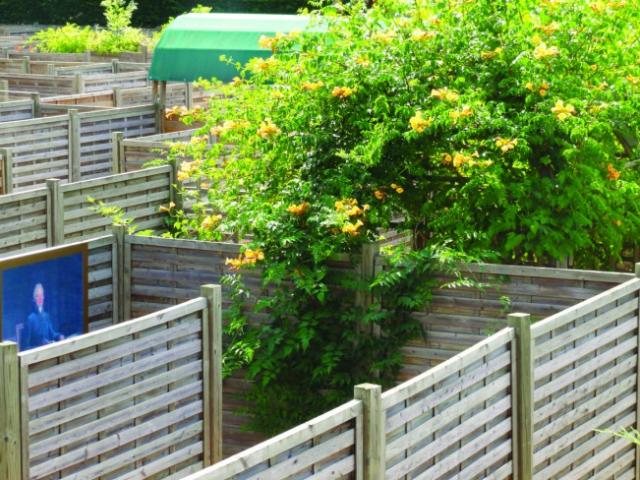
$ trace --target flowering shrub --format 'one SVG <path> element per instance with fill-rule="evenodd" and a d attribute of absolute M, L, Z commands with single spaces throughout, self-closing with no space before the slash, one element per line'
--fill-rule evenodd
<path fill-rule="evenodd" d="M 410 278 L 416 272 L 398 267 L 408 261 L 424 274 L 442 255 L 441 244 L 460 252 L 491 252 L 502 261 L 544 264 L 572 255 L 579 266 L 599 268 L 618 258 L 624 245 L 640 234 L 639 189 L 637 181 L 640 69 L 637 53 L 639 25 L 637 1 L 546 0 L 522 2 L 420 0 L 416 2 L 377 0 L 371 9 L 360 3 L 327 7 L 314 15 L 323 28 L 261 40 L 260 45 L 275 52 L 271 58 L 250 60 L 209 111 L 190 115 L 190 120 L 202 121 L 218 142 L 192 162 L 182 178 L 211 185 L 206 200 L 197 199 L 192 212 L 177 217 L 175 236 L 222 238 L 223 233 L 253 236 L 245 252 L 232 266 L 261 266 L 264 283 L 275 292 L 257 306 L 270 314 L 272 322 L 261 329 L 248 327 L 238 305 L 229 332 L 236 341 L 227 360 L 233 367 L 249 362 L 249 374 L 269 388 L 256 393 L 256 405 L 263 407 L 261 418 L 294 421 L 350 394 L 352 384 L 376 372 L 389 383 L 398 364 L 398 346 L 417 330 L 406 313 L 427 297 Z M 399 278 L 388 277 L 375 288 L 389 298 L 384 314 L 377 308 L 358 310 L 330 286 L 365 288 L 331 276 L 330 259 L 337 253 L 357 254 L 364 243 L 376 240 L 381 232 L 394 225 L 414 231 L 418 259 L 397 261 Z M 355 336 L 364 323 L 382 328 L 382 336 Z M 237 299 L 244 291 L 236 279 L 232 279 Z M 312 399 L 301 392 L 316 392 Z"/>

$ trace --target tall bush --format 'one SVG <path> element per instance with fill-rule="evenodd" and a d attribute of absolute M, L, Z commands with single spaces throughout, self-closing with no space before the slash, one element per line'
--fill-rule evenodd
<path fill-rule="evenodd" d="M 175 235 L 211 239 L 228 232 L 253 236 L 242 256 L 229 262 L 236 268 L 259 266 L 272 295 L 258 305 L 270 315 L 271 323 L 260 328 L 248 326 L 238 306 L 229 331 L 235 340 L 227 360 L 234 366 L 247 362 L 250 375 L 266 388 L 254 391 L 257 418 L 269 429 L 314 412 L 349 395 L 352 382 L 379 371 L 390 382 L 405 335 L 415 334 L 408 312 L 427 296 L 409 282 L 415 272 L 400 265 L 415 265 L 422 273 L 432 271 L 445 246 L 459 253 L 491 252 L 505 262 L 546 264 L 571 255 L 581 267 L 601 267 L 618 258 L 625 243 L 633 242 L 640 232 L 638 157 L 640 67 L 637 54 L 639 28 L 638 1 L 508 1 L 377 0 L 371 9 L 361 2 L 327 7 L 315 14 L 317 29 L 262 39 L 260 45 L 275 52 L 270 59 L 255 59 L 240 68 L 237 80 L 222 89 L 229 95 L 205 112 L 189 112 L 186 121 L 201 120 L 219 142 L 193 162 L 183 164 L 178 177 L 209 191 L 206 200 L 197 200 L 192 213 L 176 212 Z M 356 311 L 332 290 L 331 257 L 338 253 L 356 254 L 364 243 L 375 240 L 381 231 L 393 226 L 414 231 L 418 257 L 398 259 L 397 272 L 375 284 L 395 299 L 389 306 L 392 316 L 376 304 L 371 311 Z M 383 334 L 358 340 L 351 334 L 377 323 Z M 244 290 L 236 280 L 230 280 L 240 298 Z M 288 404 L 278 404 L 268 392 L 274 392 Z M 194 151 L 206 151 L 194 139 Z M 382 351 L 387 365 L 379 365 Z"/>

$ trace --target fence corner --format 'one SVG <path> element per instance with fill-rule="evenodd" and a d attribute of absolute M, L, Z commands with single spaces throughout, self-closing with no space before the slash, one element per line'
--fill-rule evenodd
<path fill-rule="evenodd" d="M 0 416 L 0 443 L 0 479 L 20 479 L 24 478 L 22 470 L 22 451 L 24 447 L 22 433 L 20 371 L 17 343 L 3 341 L 0 345 L 0 412 L 3 412 Z"/>
<path fill-rule="evenodd" d="M 204 424 L 205 428 L 204 441 L 204 465 L 208 466 L 222 460 L 223 435 L 222 410 L 223 399 L 222 392 L 222 294 L 220 285 L 202 285 L 201 294 L 207 301 L 206 318 L 203 318 L 203 344 L 204 350 L 203 354 L 204 378 Z"/>
<path fill-rule="evenodd" d="M 533 355 L 533 347 L 531 331 L 531 318 L 529 314 L 521 313 L 513 313 L 508 315 L 508 324 L 515 330 L 515 344 L 512 353 L 512 415 L 513 433 L 512 437 L 513 443 L 512 448 L 514 471 L 514 479 L 519 480 L 530 480 L 533 476 L 533 406 L 534 384 L 533 372 L 534 368 Z"/>
<path fill-rule="evenodd" d="M 382 404 L 382 389 L 380 385 L 370 384 L 366 383 L 355 386 L 354 393 L 355 399 L 362 401 L 364 413 L 363 444 L 364 467 L 363 478 L 367 480 L 384 480 L 385 476 L 386 434 L 384 410 Z"/>
<path fill-rule="evenodd" d="M 48 191 L 47 200 L 48 220 L 47 233 L 48 246 L 56 246 L 64 243 L 64 212 L 63 195 L 61 189 L 61 179 L 46 179 L 46 187 Z"/>

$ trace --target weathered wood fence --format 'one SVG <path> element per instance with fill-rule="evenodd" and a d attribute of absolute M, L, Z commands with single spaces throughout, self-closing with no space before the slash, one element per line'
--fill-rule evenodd
<path fill-rule="evenodd" d="M 509 314 L 510 326 L 440 364 L 384 393 L 375 385 L 356 386 L 356 403 L 347 404 L 362 408 L 362 427 L 349 432 L 342 446 L 331 449 L 309 441 L 319 422 L 336 422 L 346 405 L 186 478 L 190 480 L 265 478 L 343 478 L 389 480 L 412 478 L 429 479 L 536 479 L 639 478 L 638 447 L 624 440 L 601 433 L 595 429 L 616 429 L 637 427 L 638 398 L 639 278 L 633 279 L 532 325 L 530 314 Z M 335 462 L 327 462 L 324 469 L 312 470 L 311 461 L 338 452 L 354 455 L 355 469 L 339 470 Z M 306 443 L 300 444 L 300 432 L 307 432 Z"/>
<path fill-rule="evenodd" d="M 128 138 L 120 137 L 116 139 L 116 143 L 114 147 L 114 162 L 119 164 L 120 171 L 125 172 L 138 170 L 143 168 L 146 163 L 156 159 L 167 159 L 172 142 L 188 142 L 196 135 L 197 129 L 191 129 L 177 132 L 164 133 L 137 138 Z"/>
<path fill-rule="evenodd" d="M 102 55 L 90 52 L 80 53 L 46 53 L 33 51 L 12 49 L 13 48 L 6 49 L 0 53 L 4 58 L 15 59 L 20 59 L 26 57 L 33 61 L 48 62 L 100 62 L 109 61 L 116 59 L 124 62 L 149 63 L 152 58 L 152 54 L 146 46 L 141 46 L 139 52 L 123 52 L 118 54 L 106 55 Z"/>
<path fill-rule="evenodd" d="M 120 107 L 151 104 L 154 100 L 152 87 L 121 88 L 116 87 L 109 90 L 95 92 L 54 96 L 42 98 L 41 103 L 62 105 Z M 207 105 L 210 99 L 216 96 L 215 92 L 210 92 L 187 83 L 168 83 L 167 88 L 167 106 L 185 106 L 189 108 Z"/>
<path fill-rule="evenodd" d="M 43 97 L 68 94 L 102 91 L 117 87 L 122 88 L 130 88 L 148 86 L 147 71 L 132 71 L 123 73 L 107 73 L 96 75 L 87 74 L 59 75 L 26 74 L 12 73 L 0 73 L 0 80 L 5 80 L 8 84 L 8 89 L 14 91 L 22 91 L 39 93 Z"/>
<path fill-rule="evenodd" d="M 204 286 L 200 298 L 144 317 L 36 349 L 18 353 L 16 343 L 0 343 L 0 378 L 3 437 L 0 443 L 1 472 L 6 480 L 57 478 L 88 480 L 103 478 L 156 478 L 161 477 L 181 478 L 221 459 L 222 441 L 220 423 L 221 381 L 221 318 L 219 286 Z"/>
<path fill-rule="evenodd" d="M 106 74 L 149 70 L 150 64 L 146 63 L 122 62 L 117 59 L 111 61 L 98 63 L 84 62 L 75 62 L 55 61 L 49 62 L 32 60 L 29 56 L 24 56 L 23 58 L 15 59 L 0 58 L 0 74 L 4 73 L 27 74 L 54 75 L 97 74 Z"/>
<path fill-rule="evenodd" d="M 46 179 L 55 178 L 72 182 L 112 174 L 112 134 L 117 131 L 124 137 L 136 137 L 157 132 L 158 128 L 157 108 L 153 105 L 148 105 L 87 112 L 71 111 L 67 114 L 44 118 L 0 123 L 0 147 L 3 159 L 2 193 L 9 193 L 42 185 Z"/>
<path fill-rule="evenodd" d="M 304 479 L 308 478 L 319 479 L 345 478 L 362 479 L 363 465 L 363 448 L 362 433 L 367 424 L 362 400 L 354 400 L 254 447 L 224 460 L 206 469 L 187 477 L 190 480 L 217 480 L 280 479 L 289 478 Z"/>
<path fill-rule="evenodd" d="M 55 179 L 49 180 L 46 187 L 8 195 L 0 196 L 0 258 L 21 250 L 32 250 L 98 236 L 111 231 L 112 220 L 100 214 L 89 201 L 89 197 L 102 202 L 107 206 L 119 206 L 127 217 L 131 219 L 140 229 L 162 229 L 165 216 L 159 209 L 159 205 L 168 204 L 173 198 L 171 186 L 174 174 L 171 167 L 163 166 L 137 172 L 118 174 L 97 179 L 65 184 Z"/>
<path fill-rule="evenodd" d="M 360 385 L 354 401 L 257 446 L 258 436 L 242 431 L 244 419 L 236 410 L 242 406 L 236 396 L 246 390 L 246 383 L 240 376 L 225 380 L 223 422 L 225 454 L 234 456 L 189 478 L 195 480 L 234 478 L 420 478 L 446 479 L 515 478 L 635 478 L 637 453 L 631 445 L 593 430 L 636 426 L 639 306 L 640 280 L 629 274 L 495 265 L 471 265 L 464 268 L 480 282 L 476 288 L 435 290 L 433 311 L 416 312 L 428 332 L 422 341 L 423 356 L 414 355 L 415 345 L 407 345 L 404 379 L 411 373 L 419 374 L 383 394 L 377 386 Z M 102 283 L 91 286 L 96 302 L 90 311 L 98 326 L 167 308 L 199 294 L 199 284 L 218 281 L 227 271 L 224 260 L 237 255 L 241 245 L 118 235 L 91 241 L 95 248 L 93 281 Z M 366 277 L 385 263 L 375 246 L 363 252 L 362 263 L 355 271 Z M 261 288 L 258 272 L 247 273 L 247 286 L 259 297 Z M 528 311 L 541 320 L 532 325 L 530 314 L 509 313 L 515 310 Z M 402 235 L 390 236 L 388 243 L 404 242 Z M 346 262 L 336 261 L 336 268 L 354 268 Z M 445 341 L 451 343 L 448 349 L 434 348 Z M 509 309 L 504 309 L 504 295 L 510 296 Z M 223 293 L 222 308 L 226 310 L 230 304 Z M 452 333 L 452 337 L 438 337 L 437 332 Z M 486 339 L 487 329 L 499 332 Z"/>

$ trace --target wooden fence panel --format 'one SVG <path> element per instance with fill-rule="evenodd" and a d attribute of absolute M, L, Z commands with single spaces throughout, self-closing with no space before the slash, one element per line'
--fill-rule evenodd
<path fill-rule="evenodd" d="M 112 135 L 115 131 L 122 132 L 124 137 L 135 137 L 157 132 L 156 106 L 145 106 L 111 109 L 101 109 L 77 114 L 71 111 L 65 115 L 10 122 L 0 122 L 0 148 L 8 148 L 11 152 L 12 164 L 9 172 L 3 172 L 3 178 L 11 179 L 11 189 L 2 191 L 18 191 L 42 185 L 48 178 L 57 178 L 66 182 L 74 180 L 89 179 L 111 174 L 113 166 Z M 66 110 L 66 106 L 54 106 L 53 109 L 59 108 Z M 46 103 L 41 105 L 44 110 L 49 108 Z"/>
<path fill-rule="evenodd" d="M 9 121 L 22 120 L 34 118 L 34 105 L 32 99 L 24 99 L 0 103 L 0 122 L 5 122 Z"/>
<path fill-rule="evenodd" d="M 102 75 L 115 73 L 114 70 L 114 64 L 111 62 L 107 62 L 103 63 L 93 63 L 56 67 L 52 70 L 54 75 L 63 76 L 71 76 L 80 74 L 83 75 Z"/>
<path fill-rule="evenodd" d="M 107 90 L 113 88 L 130 88 L 143 87 L 148 85 L 148 75 L 146 71 L 136 71 L 132 72 L 109 74 L 94 76 L 84 76 L 83 79 L 85 92 L 95 92 Z"/>
<path fill-rule="evenodd" d="M 157 132 L 156 115 L 156 107 L 152 105 L 122 108 L 89 113 L 81 113 L 79 117 L 80 157 L 80 178 L 85 179 L 95 178 L 112 173 L 113 149 L 112 141 L 114 132 L 121 132 L 125 138 L 149 135 Z"/>
<path fill-rule="evenodd" d="M 175 305 L 197 294 L 200 285 L 204 283 L 220 283 L 221 276 L 232 271 L 225 264 L 225 259 L 236 257 L 241 249 L 239 244 L 166 239 L 154 237 L 125 236 L 125 268 L 126 273 L 124 293 L 125 318 L 137 317 L 171 305 Z M 241 371 L 224 381 L 223 419 L 224 443 L 224 452 L 225 457 L 239 452 L 256 444 L 265 439 L 263 435 L 246 430 L 243 426 L 248 423 L 248 417 L 239 411 L 248 405 L 241 395 L 248 390 L 248 383 Z M 246 284 L 257 297 L 260 293 L 261 285 L 259 274 L 254 271 L 248 271 L 243 274 Z M 223 297 L 222 306 L 223 312 L 227 312 L 231 306 L 228 290 L 223 285 Z M 262 315 L 251 315 L 253 321 L 261 321 Z"/>
<path fill-rule="evenodd" d="M 149 63 L 153 55 L 144 48 L 139 52 L 123 52 L 118 54 L 108 55 L 100 55 L 88 52 L 82 53 L 48 53 L 28 51 L 28 52 L 15 50 L 7 52 L 7 57 L 12 59 L 19 58 L 24 58 L 26 54 L 31 61 L 48 62 L 104 62 L 114 60 L 119 60 L 124 62 Z"/>
<path fill-rule="evenodd" d="M 159 210 L 159 206 L 168 204 L 171 198 L 171 167 L 164 166 L 146 170 L 60 185 L 60 209 L 63 220 L 63 237 L 67 242 L 95 237 L 103 232 L 109 232 L 113 220 L 100 214 L 88 199 L 90 197 L 97 201 L 102 201 L 107 206 L 117 206 L 122 209 L 126 218 L 130 219 L 141 230 L 162 228 L 164 224 L 164 214 Z"/>
<path fill-rule="evenodd" d="M 595 432 L 595 429 L 618 429 L 637 427 L 638 319 L 638 300 L 640 288 L 640 279 L 634 279 L 533 325 L 531 330 L 534 344 L 534 390 L 533 435 L 534 453 L 533 457 L 534 479 L 635 478 L 636 448 L 626 441 Z"/>
<path fill-rule="evenodd" d="M 108 90 L 106 91 L 102 91 L 87 93 L 82 93 L 49 97 L 43 100 L 43 104 L 70 105 L 98 106 L 109 107 L 115 107 L 113 90 Z M 152 103 L 150 101 L 145 103 L 146 104 Z"/>
<path fill-rule="evenodd" d="M 186 480 L 227 480 L 270 479 L 327 479 L 331 478 L 350 479 L 362 479 L 357 473 L 362 471 L 362 459 L 359 442 L 363 411 L 362 402 L 358 400 L 353 400 L 312 420 L 201 471 L 183 479 Z"/>
<path fill-rule="evenodd" d="M 67 116 L 52 117 L 0 123 L 0 148 L 10 148 L 12 155 L 12 180 L 13 190 L 16 191 L 42 185 L 49 178 L 58 178 L 64 181 L 68 181 L 70 177 L 69 166 L 70 153 L 69 148 L 69 121 Z"/>
<path fill-rule="evenodd" d="M 0 74 L 8 73 L 15 74 L 29 73 L 30 67 L 29 61 L 24 59 L 8 59 L 0 58 Z"/>
<path fill-rule="evenodd" d="M 75 77 L 70 77 L 28 74 L 15 74 L 1 73 L 0 80 L 5 80 L 8 82 L 9 90 L 38 93 L 43 97 L 57 95 L 77 93 L 79 88 Z"/>
<path fill-rule="evenodd" d="M 135 320 L 19 354 L 21 367 L 28 389 L 26 404 L 29 438 L 28 459 L 29 477 L 34 480 L 56 477 L 72 480 L 161 478 L 186 469 L 198 469 L 206 466 L 204 446 L 208 441 L 206 419 L 209 414 L 208 377 L 209 360 L 207 299 L 201 297 L 176 307 Z"/>
<path fill-rule="evenodd" d="M 382 394 L 382 405 L 385 411 L 386 431 L 386 472 L 383 477 L 390 480 L 419 478 L 440 479 L 500 479 L 513 478 L 512 448 L 512 350 L 514 338 L 513 329 L 505 329 L 436 367 Z"/>
<path fill-rule="evenodd" d="M 94 331 L 118 322 L 117 313 L 120 305 L 117 305 L 119 299 L 117 294 L 114 290 L 117 286 L 118 270 L 119 266 L 118 257 L 122 252 L 118 252 L 118 246 L 114 235 L 110 235 L 88 241 L 88 249 L 89 303 L 88 307 L 89 311 L 89 330 Z"/>
<path fill-rule="evenodd" d="M 633 274 L 519 266 L 482 264 L 464 266 L 461 272 L 462 276 L 477 282 L 475 287 L 438 288 L 433 291 L 433 301 L 425 310 L 414 314 L 421 321 L 426 337 L 413 340 L 403 350 L 405 361 L 400 380 L 409 379 L 446 360 L 506 326 L 506 315 L 511 312 L 528 312 L 537 320 L 561 311 L 633 277 Z M 450 275 L 437 278 L 444 283 L 454 280 Z M 376 268 L 383 268 L 383 258 L 381 263 Z"/>
<path fill-rule="evenodd" d="M 0 258 L 17 252 L 28 251 L 45 247 L 49 244 L 48 219 L 48 210 L 47 206 L 49 198 L 48 191 L 45 187 L 33 190 L 14 194 L 0 196 Z"/>
<path fill-rule="evenodd" d="M 171 143 L 188 141 L 194 136 L 197 129 L 176 132 L 152 135 L 141 138 L 131 138 L 123 140 L 121 149 L 122 157 L 120 160 L 122 171 L 133 171 L 142 169 L 147 162 L 157 159 L 165 159 L 167 158 Z"/>

